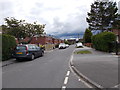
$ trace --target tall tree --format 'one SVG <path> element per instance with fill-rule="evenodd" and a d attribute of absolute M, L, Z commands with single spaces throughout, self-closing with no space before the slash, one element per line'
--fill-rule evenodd
<path fill-rule="evenodd" d="M 84 43 L 91 43 L 91 40 L 92 34 L 91 30 L 87 29 L 86 29 L 83 37 L 84 41 Z"/>
<path fill-rule="evenodd" d="M 113 29 L 120 29 L 120 14 L 118 14 L 118 15 L 115 22 L 111 25 L 113 25 Z"/>
<path fill-rule="evenodd" d="M 12 17 L 11 18 L 7 17 L 9 18 L 5 18 L 5 21 L 6 25 L 2 25 L 2 27 L 3 33 L 15 36 L 19 41 L 23 38 L 27 37 L 31 37 L 30 38 L 36 35 L 38 35 L 38 36 L 44 33 L 45 24 L 41 25 L 42 24 L 37 24 L 35 21 L 33 24 L 29 23 L 26 23 L 25 20 L 18 20 Z"/>
<path fill-rule="evenodd" d="M 18 20 L 12 17 L 11 18 L 7 17 L 9 18 L 5 18 L 5 21 L 6 25 L 2 25 L 2 27 L 3 33 L 15 36 L 17 38 L 18 38 L 19 41 L 20 39 L 25 37 L 26 35 L 25 31 L 23 30 L 25 30 L 24 27 L 25 29 L 24 24 L 25 20 Z"/>
<path fill-rule="evenodd" d="M 118 11 L 116 4 L 116 2 L 112 2 L 112 1 L 107 2 L 103 1 L 105 2 L 101 1 L 94 1 L 96 2 L 92 3 L 90 12 L 88 13 L 88 17 L 86 19 L 87 23 L 88 21 L 89 27 L 91 30 L 101 30 L 102 32 L 108 30 L 110 30 L 111 29 L 113 24 L 116 20 L 117 16 L 117 9 Z"/>

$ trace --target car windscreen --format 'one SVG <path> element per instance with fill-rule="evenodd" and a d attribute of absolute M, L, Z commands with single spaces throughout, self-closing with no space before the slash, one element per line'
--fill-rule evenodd
<path fill-rule="evenodd" d="M 66 45 L 64 43 L 60 43 L 60 45 Z"/>
<path fill-rule="evenodd" d="M 16 50 L 26 50 L 26 46 L 18 46 L 17 45 Z"/>

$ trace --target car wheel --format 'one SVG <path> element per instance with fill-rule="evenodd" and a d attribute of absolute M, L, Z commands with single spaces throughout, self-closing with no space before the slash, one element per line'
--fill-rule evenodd
<path fill-rule="evenodd" d="M 32 53 L 31 60 L 34 60 L 35 59 L 35 55 L 33 54 Z"/>

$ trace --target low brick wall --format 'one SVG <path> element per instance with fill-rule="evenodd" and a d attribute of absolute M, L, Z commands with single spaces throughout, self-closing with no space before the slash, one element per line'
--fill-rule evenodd
<path fill-rule="evenodd" d="M 92 47 L 92 43 L 84 43 L 84 46 L 91 47 Z"/>
<path fill-rule="evenodd" d="M 45 46 L 45 50 L 50 51 L 48 50 L 53 50 L 55 47 L 55 45 L 53 44 L 46 44 Z"/>

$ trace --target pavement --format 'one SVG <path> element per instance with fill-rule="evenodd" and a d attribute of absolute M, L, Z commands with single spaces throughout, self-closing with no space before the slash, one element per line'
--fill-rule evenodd
<path fill-rule="evenodd" d="M 13 59 L 10 59 L 6 61 L 0 62 L 1 63 L 3 64 L 0 64 L 2 67 L 12 64 L 16 62 L 15 58 L 11 58 Z"/>
<path fill-rule="evenodd" d="M 13 64 L 17 62 L 15 58 L 11 58 L 11 59 L 4 61 L 0 62 L 0 66 L 2 67 L 7 66 L 11 64 Z M 45 52 L 52 52 L 54 50 L 50 50 L 48 51 L 46 50 Z"/>
<path fill-rule="evenodd" d="M 115 55 L 103 52 L 97 51 L 91 48 L 85 47 L 83 48 L 77 48 L 73 51 L 75 52 L 76 51 L 87 50 L 93 52 L 90 54 L 77 54 L 73 53 L 72 60 L 71 58 L 70 64 L 75 73 L 86 82 L 93 87 L 98 88 L 118 88 L 120 87 L 120 83 L 118 75 L 119 76 L 120 76 L 118 71 L 119 66 L 118 63 L 119 65 L 119 57 Z"/>

